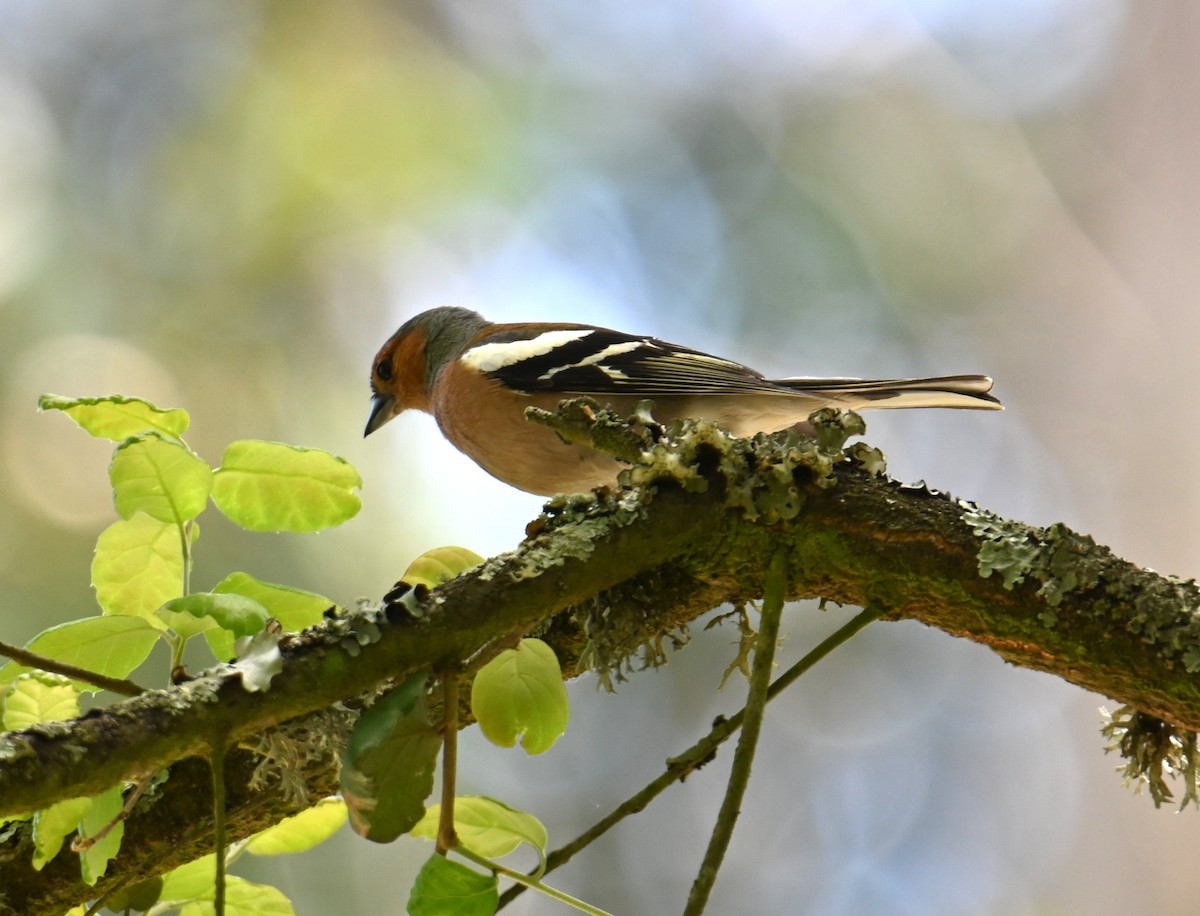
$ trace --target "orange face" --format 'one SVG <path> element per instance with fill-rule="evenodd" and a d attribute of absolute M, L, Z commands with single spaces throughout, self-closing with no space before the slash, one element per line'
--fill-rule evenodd
<path fill-rule="evenodd" d="M 371 387 L 373 395 L 373 404 L 364 435 L 370 434 L 407 409 L 429 410 L 429 396 L 424 379 L 426 335 L 423 328 L 410 329 L 404 328 L 385 343 L 374 359 L 371 372 Z"/>

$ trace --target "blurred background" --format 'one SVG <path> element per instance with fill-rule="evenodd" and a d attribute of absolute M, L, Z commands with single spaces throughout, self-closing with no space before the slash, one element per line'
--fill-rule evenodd
<path fill-rule="evenodd" d="M 200 2 L 0 0 L 0 583 L 4 639 L 18 642 L 55 623 L 98 612 L 87 582 L 93 541 L 113 517 L 105 473 L 110 448 L 35 406 L 37 395 L 134 394 L 193 413 L 189 443 L 215 465 L 227 441 L 251 436 L 325 448 L 353 461 L 365 478 L 361 516 L 320 536 L 249 535 L 206 513 L 193 584 L 206 589 L 236 568 L 349 602 L 382 594 L 417 553 L 447 543 L 490 554 L 516 546 L 540 502 L 494 481 L 444 443 L 428 416 L 406 416 L 364 442 L 370 357 L 403 319 L 439 303 L 475 307 L 494 320 L 570 319 L 644 332 L 739 359 L 769 374 L 901 375 L 989 372 L 1008 411 L 869 414 L 867 440 L 887 452 L 892 471 L 1037 525 L 1062 520 L 1140 564 L 1189 577 L 1197 572 L 1194 390 L 1197 386 L 1200 102 L 1200 5 L 1112 0 L 1031 0 L 995 5 L 948 0 L 555 2 Z M 772 705 L 749 796 L 710 911 L 809 914 L 1188 914 L 1200 895 L 1200 812 L 1160 810 L 1123 787 L 1100 735 L 1102 698 L 1038 673 L 1011 668 L 980 647 L 910 623 L 875 625 Z M 536 761 L 465 738 L 463 786 L 532 810 L 563 843 L 643 783 L 745 696 L 740 682 L 716 693 L 737 633 L 696 628 L 691 646 L 607 696 L 587 677 L 573 685 L 574 721 L 561 746 Z M 553 882 L 617 914 L 678 912 L 710 831 L 730 755 L 726 754 L 553 877 Z M 402 913 L 412 873 L 430 849 L 415 840 L 377 847 L 345 833 L 315 854 L 239 864 L 240 874 L 281 885 L 302 913 Z M 785 667 L 853 611 L 789 607 L 780 664 Z M 509 913 L 563 912 L 528 895 Z"/>

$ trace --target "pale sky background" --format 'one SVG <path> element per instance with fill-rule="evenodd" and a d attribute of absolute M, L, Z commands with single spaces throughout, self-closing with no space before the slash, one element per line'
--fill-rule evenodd
<path fill-rule="evenodd" d="M 189 443 L 215 464 L 228 440 L 252 436 L 327 448 L 363 472 L 365 510 L 345 527 L 313 536 L 249 535 L 206 513 L 193 582 L 206 589 L 236 568 L 349 602 L 382 594 L 420 551 L 454 543 L 487 555 L 516 546 L 540 502 L 492 480 L 441 440 L 429 417 L 404 417 L 364 442 L 370 356 L 402 320 L 434 304 L 470 305 L 496 320 L 574 320 L 617 326 L 735 357 L 773 375 L 993 374 L 1006 413 L 914 412 L 868 416 L 867 440 L 888 453 L 891 470 L 1035 525 L 1063 521 L 1138 563 L 1188 577 L 1198 572 L 1197 384 L 1200 101 L 1200 5 L 1110 0 L 1023 0 L 1005 5 L 932 0 L 563 3 L 556 0 L 427 3 L 0 0 L 0 584 L 6 640 L 22 641 L 51 624 L 97 612 L 87 576 L 95 536 L 113 519 L 105 474 L 109 448 L 34 407 L 38 394 L 134 394 L 193 412 Z M 797 914 L 1192 914 L 1200 895 L 1200 812 L 1159 810 L 1122 786 L 1100 735 L 1102 697 L 1002 662 L 986 650 L 912 623 L 875 625 L 771 706 L 752 788 L 710 911 Z M 607 696 L 586 676 L 572 686 L 574 720 L 561 746 L 533 762 L 465 737 L 463 789 L 496 795 L 545 819 L 555 843 L 572 838 L 742 701 L 742 685 L 715 691 L 736 634 L 697 628 L 689 648 Z M 704 848 L 730 756 L 726 754 L 554 877 L 554 883 L 618 914 L 679 912 Z M 430 850 L 415 840 L 378 848 L 345 832 L 327 850 L 240 867 L 242 875 L 279 884 L 303 913 L 402 913 L 413 868 Z M 789 664 L 851 612 L 789 608 L 780 665 Z M 563 912 L 527 894 L 514 913 Z"/>

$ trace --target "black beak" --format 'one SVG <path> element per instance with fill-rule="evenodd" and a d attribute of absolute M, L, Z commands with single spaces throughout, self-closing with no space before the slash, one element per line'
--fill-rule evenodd
<path fill-rule="evenodd" d="M 369 435 L 387 423 L 393 416 L 393 410 L 395 403 L 395 399 L 392 395 L 378 394 L 372 398 L 372 405 L 364 432 L 364 437 Z"/>

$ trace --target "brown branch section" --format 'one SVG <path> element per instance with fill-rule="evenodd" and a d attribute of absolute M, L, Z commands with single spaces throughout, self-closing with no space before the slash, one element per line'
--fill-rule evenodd
<path fill-rule="evenodd" d="M 648 463 L 638 480 L 667 474 L 655 487 L 553 501 L 525 544 L 437 589 L 436 600 L 403 600 L 378 619 L 345 618 L 281 643 L 285 666 L 266 693 L 245 692 L 237 675 L 215 674 L 166 691 L 154 691 L 70 722 L 0 737 L 0 816 L 29 812 L 63 798 L 100 792 L 112 784 L 207 753 L 213 735 L 244 743 L 412 672 L 462 664 L 465 675 L 498 645 L 534 628 L 555 647 L 569 676 L 585 665 L 620 674 L 622 662 L 718 604 L 758 597 L 769 557 L 782 546 L 787 552 L 789 598 L 823 598 L 872 608 L 891 618 L 912 618 L 988 645 L 1012 663 L 1050 672 L 1188 729 L 1200 729 L 1200 629 L 1197 587 L 1135 567 L 1065 528 L 1035 529 L 1003 521 L 945 496 L 873 476 L 853 461 L 834 465 L 829 453 L 783 437 L 744 443 L 692 425 L 674 431 L 649 430 Z M 177 764 L 157 796 L 131 817 L 121 855 L 96 888 L 82 886 L 75 861 L 64 852 L 41 873 L 31 870 L 28 830 L 19 826 L 0 839 L 0 912 L 58 912 L 133 876 L 150 876 L 206 851 L 208 779 L 202 761 Z M 249 788 L 250 755 L 241 751 L 229 775 L 229 839 L 241 838 L 303 805 L 297 791 Z M 331 790 L 336 740 L 276 775 L 319 796 Z"/>

